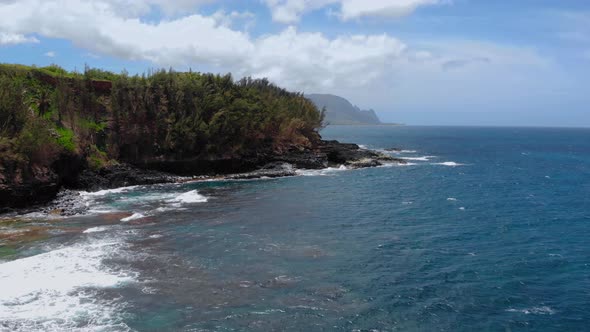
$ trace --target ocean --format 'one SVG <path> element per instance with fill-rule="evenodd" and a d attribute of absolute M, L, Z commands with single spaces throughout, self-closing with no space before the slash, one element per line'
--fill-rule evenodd
<path fill-rule="evenodd" d="M 590 129 L 378 126 L 329 126 L 321 132 L 323 137 L 357 144 L 407 159 L 408 164 L 357 170 L 338 168 L 300 172 L 297 177 L 240 181 L 212 181 L 132 187 L 81 194 L 80 203 L 89 206 L 90 215 L 65 218 L 33 215 L 21 222 L 0 220 L 0 331 L 578 331 L 590 330 Z"/>

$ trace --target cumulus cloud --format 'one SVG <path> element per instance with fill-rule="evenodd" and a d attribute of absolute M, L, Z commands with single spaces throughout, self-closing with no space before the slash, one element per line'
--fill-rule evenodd
<path fill-rule="evenodd" d="M 57 55 L 56 52 L 52 51 L 48 51 L 50 52 L 46 52 L 44 55 L 44 56 L 52 58 L 56 56 Z"/>
<path fill-rule="evenodd" d="M 293 89 L 313 89 L 338 85 L 361 85 L 387 72 L 395 59 L 403 55 L 406 48 L 404 43 L 388 35 L 349 35 L 329 38 L 321 33 L 303 33 L 291 26 L 279 33 L 252 38 L 247 32 L 232 29 L 231 22 L 237 18 L 251 17 L 247 14 L 218 12 L 210 16 L 191 14 L 174 19 L 151 23 L 135 17 L 120 14 L 110 0 L 93 1 L 75 0 L 23 0 L 16 2 L 0 5 L 0 16 L 7 19 L 0 21 L 0 31 L 8 31 L 13 34 L 29 34 L 34 33 L 47 37 L 71 40 L 74 44 L 96 54 L 105 54 L 131 60 L 146 60 L 162 66 L 209 65 L 240 75 L 263 76 Z"/>
<path fill-rule="evenodd" d="M 295 87 L 301 89 L 315 89 L 323 87 L 331 87 L 335 85 L 346 86 L 361 86 L 386 73 L 391 67 L 396 58 L 402 57 L 407 46 L 396 39 L 386 35 L 359 35 L 345 36 L 329 39 L 320 33 L 300 33 L 291 26 L 278 35 L 268 36 L 255 40 L 255 52 L 250 63 L 255 76 L 265 76 L 277 80 L 290 87 Z"/>
<path fill-rule="evenodd" d="M 344 21 L 366 17 L 374 17 L 395 18 L 408 15 L 415 11 L 418 7 L 430 5 L 434 5 L 450 3 L 450 0 L 373 0 L 369 1 L 363 0 L 264 0 L 265 4 L 269 7 L 274 21 L 290 24 L 299 21 L 301 17 L 304 13 L 323 8 L 327 6 L 335 6 L 339 8 L 333 13 Z"/>
<path fill-rule="evenodd" d="M 133 17 L 139 15 L 147 14 L 155 8 L 160 10 L 167 15 L 181 14 L 193 11 L 195 9 L 201 6 L 216 2 L 216 0 L 100 0 L 113 8 L 121 15 Z"/>
<path fill-rule="evenodd" d="M 371 1 L 359 0 L 341 0 L 341 12 L 340 16 L 345 20 L 354 19 L 367 16 L 390 17 L 399 17 L 407 15 L 415 11 L 418 7 L 423 6 L 440 4 L 448 2 L 443 0 L 375 0 Z"/>
<path fill-rule="evenodd" d="M 287 24 L 294 23 L 300 20 L 303 13 L 319 9 L 331 4 L 338 2 L 333 0 L 262 0 L 269 7 L 274 21 Z"/>
<path fill-rule="evenodd" d="M 278 32 L 252 36 L 242 23 L 255 20 L 251 13 L 218 11 L 206 16 L 194 10 L 184 14 L 150 22 L 133 10 L 119 11 L 123 1 L 107 0 L 0 0 L 0 45 L 7 41 L 34 42 L 32 35 L 69 40 L 88 55 L 112 56 L 127 60 L 147 61 L 162 67 L 186 67 L 232 73 L 237 77 L 243 76 L 266 77 L 284 87 L 298 91 L 335 93 L 350 97 L 353 102 L 377 108 L 393 104 L 409 108 L 418 104 L 434 107 L 485 99 L 493 95 L 510 96 L 519 91 L 541 91 L 540 84 L 561 84 L 551 67 L 551 62 L 538 54 L 534 49 L 460 40 L 443 40 L 406 43 L 388 34 L 365 34 L 329 36 L 319 32 L 303 32 L 291 25 Z M 159 6 L 156 0 L 139 0 L 150 6 Z M 418 1 L 397 2 L 396 4 L 417 5 Z M 188 1 L 193 5 L 202 5 L 203 1 Z M 544 89 L 545 95 L 557 89 Z"/>
<path fill-rule="evenodd" d="M 5 45 L 11 45 L 27 43 L 39 43 L 38 39 L 34 37 L 28 37 L 24 35 L 20 34 L 10 33 L 0 31 L 0 46 Z"/>

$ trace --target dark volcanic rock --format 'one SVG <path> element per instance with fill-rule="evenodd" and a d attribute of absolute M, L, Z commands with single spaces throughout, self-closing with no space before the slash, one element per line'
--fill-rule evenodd
<path fill-rule="evenodd" d="M 390 162 L 405 163 L 403 159 L 393 158 L 390 156 L 370 150 L 362 149 L 357 144 L 351 144 L 341 143 L 337 141 L 323 141 L 319 148 L 320 151 L 326 155 L 329 165 L 332 166 L 343 164 L 344 165 L 349 165 L 356 168 L 373 167 L 382 165 L 382 162 Z"/>
<path fill-rule="evenodd" d="M 134 163 L 135 166 L 142 169 L 146 169 L 185 176 L 204 175 L 212 175 L 227 174 L 249 172 L 255 170 L 259 167 L 269 162 L 268 158 L 257 156 L 244 156 L 240 158 L 209 158 L 205 159 L 201 158 L 170 160 L 161 160 L 157 159 L 145 161 L 140 163 Z"/>
<path fill-rule="evenodd" d="M 33 167 L 29 169 L 8 169 L 6 164 L 0 173 L 0 212 L 9 208 L 21 208 L 48 202 L 55 198 L 59 191 L 63 188 L 91 191 L 136 185 L 147 185 L 161 183 L 179 182 L 188 179 L 177 175 L 195 176 L 200 175 L 223 175 L 228 179 L 250 179 L 267 177 L 272 178 L 296 175 L 295 169 L 320 169 L 344 165 L 351 168 L 375 167 L 387 163 L 405 163 L 404 160 L 366 149 L 361 149 L 357 144 L 347 144 L 336 141 L 322 141 L 318 139 L 312 148 L 295 148 L 279 154 L 267 151 L 240 158 L 226 159 L 156 160 L 129 165 L 124 163 L 95 170 L 90 170 L 81 156 L 70 155 L 62 156 L 50 167 Z M 44 208 L 45 212 L 65 215 L 78 213 L 77 198 L 74 191 L 58 195 L 56 200 Z"/>
<path fill-rule="evenodd" d="M 10 163 L 0 164 L 0 212 L 9 210 L 9 208 L 20 208 L 32 206 L 32 205 L 45 203 L 55 198 L 61 187 L 70 183 L 73 181 L 85 165 L 83 159 L 73 154 L 63 154 L 50 166 L 44 166 Z"/>
<path fill-rule="evenodd" d="M 0 176 L 0 212 L 9 210 L 7 208 L 21 208 L 40 203 L 53 199 L 60 189 L 60 184 L 58 175 L 49 168 L 45 167 L 32 167 L 28 169 L 19 169 L 12 173 L 4 173 L 12 177 L 11 179 L 4 175 Z"/>
<path fill-rule="evenodd" d="M 328 161 L 327 156 L 323 153 L 316 151 L 307 149 L 303 150 L 294 150 L 275 156 L 271 157 L 271 161 L 280 162 L 285 162 L 291 164 L 296 168 L 309 169 L 320 169 L 328 167 Z"/>
<path fill-rule="evenodd" d="M 53 215 L 68 216 L 83 214 L 87 212 L 88 208 L 81 199 L 79 192 L 70 190 L 61 190 L 54 199 L 48 204 L 39 209 L 36 209 L 37 212 Z M 22 213 L 26 213 L 26 211 L 21 211 Z"/>
<path fill-rule="evenodd" d="M 125 164 L 120 164 L 112 166 L 106 167 L 99 170 L 92 170 L 88 169 L 83 171 L 79 176 L 76 183 L 71 186 L 75 189 L 82 189 L 91 191 L 136 185 L 147 185 L 161 183 L 177 182 L 183 179 L 181 177 L 157 171 L 141 169 L 131 165 Z"/>
<path fill-rule="evenodd" d="M 233 179 L 242 180 L 247 179 L 270 178 L 275 178 L 282 177 L 295 176 L 296 174 L 294 167 L 291 164 L 283 162 L 276 162 L 267 165 L 260 169 L 255 171 L 244 173 L 231 175 L 224 177 L 227 179 Z"/>

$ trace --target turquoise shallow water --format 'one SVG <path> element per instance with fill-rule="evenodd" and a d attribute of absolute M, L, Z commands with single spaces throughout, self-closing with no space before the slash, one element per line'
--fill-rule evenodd
<path fill-rule="evenodd" d="M 303 171 L 299 177 L 252 181 L 224 181 L 129 188 L 80 196 L 98 215 L 49 222 L 43 218 L 26 225 L 50 230 L 44 239 L 11 246 L 12 253 L 0 265 L 0 329 L 32 330 L 65 329 L 116 331 L 268 331 L 273 330 L 310 331 L 587 331 L 590 321 L 590 129 L 570 129 L 413 127 L 341 127 L 327 127 L 322 133 L 325 138 L 357 143 L 373 149 L 402 148 L 397 155 L 408 159 L 410 165 L 358 170 Z M 0 230 L 14 231 L 14 225 Z"/>

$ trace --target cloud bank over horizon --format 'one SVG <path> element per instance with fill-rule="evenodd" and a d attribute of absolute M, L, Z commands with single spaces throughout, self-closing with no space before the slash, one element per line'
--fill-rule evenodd
<path fill-rule="evenodd" d="M 391 109 L 447 111 L 468 107 L 486 110 L 494 102 L 497 109 L 523 108 L 533 109 L 565 99 L 584 99 L 575 92 L 579 80 L 557 56 L 534 43 L 503 41 L 451 33 L 432 36 L 428 33 L 412 34 L 422 28 L 405 27 L 404 33 L 397 34 L 392 25 L 398 27 L 406 21 L 421 19 L 425 22 L 434 21 L 433 16 L 420 17 L 420 9 L 432 11 L 452 11 L 460 1 L 438 0 L 376 0 L 371 2 L 356 0 L 262 0 L 251 6 L 238 6 L 235 1 L 197 0 L 166 1 L 162 0 L 0 0 L 0 53 L 25 44 L 39 49 L 39 53 L 59 64 L 62 51 L 56 52 L 51 46 L 56 41 L 64 40 L 71 43 L 86 63 L 100 57 L 152 64 L 158 67 L 186 68 L 190 67 L 231 73 L 235 76 L 265 77 L 282 86 L 297 91 L 340 94 L 365 107 L 378 109 L 383 114 Z M 580 22 L 578 27 L 563 28 L 563 38 L 574 36 L 584 26 Z M 588 42 L 579 53 L 579 62 L 587 58 L 590 47 Z M 563 24 L 568 23 L 565 12 Z M 576 18 L 583 23 L 584 16 Z"/>

